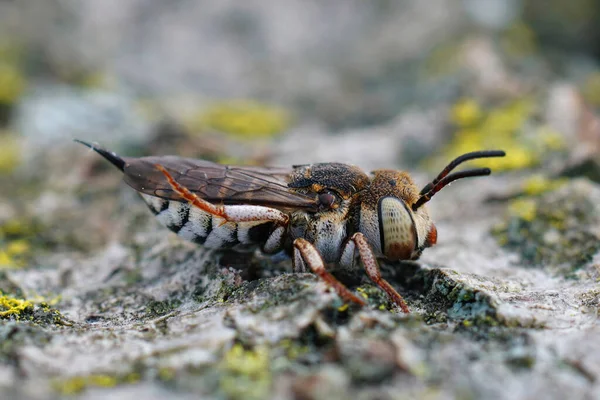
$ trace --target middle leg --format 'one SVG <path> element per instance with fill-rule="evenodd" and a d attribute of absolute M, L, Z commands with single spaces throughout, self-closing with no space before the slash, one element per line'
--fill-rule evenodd
<path fill-rule="evenodd" d="M 299 238 L 294 241 L 294 257 L 295 263 L 301 262 L 306 265 L 317 275 L 326 282 L 329 286 L 333 288 L 340 297 L 346 301 L 350 301 L 362 306 L 366 305 L 365 301 L 353 294 L 349 289 L 326 270 L 324 262 L 317 249 L 311 243 L 304 239 Z M 295 266 L 295 268 L 300 268 L 299 266 Z"/>

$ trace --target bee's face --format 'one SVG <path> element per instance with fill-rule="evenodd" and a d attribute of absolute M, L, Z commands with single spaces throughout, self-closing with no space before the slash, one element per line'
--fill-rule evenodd
<path fill-rule="evenodd" d="M 437 233 L 425 207 L 421 207 L 416 211 L 412 211 L 412 205 L 419 198 L 418 190 L 408 175 L 402 172 L 385 170 L 376 172 L 369 190 L 363 197 L 361 204 L 361 208 L 359 229 L 368 239 L 372 247 L 382 256 L 390 260 L 403 260 L 416 259 L 424 248 L 435 244 Z"/>

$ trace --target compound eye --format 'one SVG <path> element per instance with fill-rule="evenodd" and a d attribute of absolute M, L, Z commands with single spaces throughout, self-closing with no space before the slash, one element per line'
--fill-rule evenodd
<path fill-rule="evenodd" d="M 336 196 L 333 193 L 329 192 L 323 192 L 318 195 L 318 197 L 319 205 L 324 208 L 332 208 L 336 200 Z"/>

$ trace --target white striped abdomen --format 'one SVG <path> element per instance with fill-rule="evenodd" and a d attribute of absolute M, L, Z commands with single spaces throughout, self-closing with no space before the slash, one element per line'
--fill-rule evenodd
<path fill-rule="evenodd" d="M 263 245 L 268 241 L 275 244 L 264 250 L 272 253 L 281 249 L 281 237 L 271 238 L 276 225 L 271 221 L 231 222 L 223 223 L 223 218 L 212 215 L 196 207 L 192 207 L 189 203 L 168 200 L 144 194 L 140 194 L 160 222 L 184 239 L 203 245 L 208 248 L 218 249 L 223 248 L 244 247 L 252 245 Z M 283 236 L 283 232 L 279 231 L 278 236 Z"/>

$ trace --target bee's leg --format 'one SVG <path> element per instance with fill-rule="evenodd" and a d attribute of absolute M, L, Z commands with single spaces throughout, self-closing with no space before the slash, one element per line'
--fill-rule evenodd
<path fill-rule="evenodd" d="M 270 254 L 274 253 L 279 250 L 283 247 L 284 236 L 286 228 L 286 225 L 280 225 L 274 229 L 263 246 L 261 250 L 265 253 Z"/>
<path fill-rule="evenodd" d="M 370 279 L 384 291 L 396 305 L 398 305 L 403 312 L 410 313 L 410 311 L 406 303 L 402 297 L 386 280 L 382 278 L 379 266 L 375 254 L 362 233 L 358 232 L 353 235 L 351 239 L 355 244 L 358 249 L 360 257 L 364 266 L 366 272 Z"/>
<path fill-rule="evenodd" d="M 317 275 L 326 282 L 329 286 L 333 288 L 340 297 L 346 301 L 350 301 L 360 305 L 365 305 L 365 302 L 354 294 L 326 270 L 323 260 L 318 251 L 311 243 L 304 239 L 299 238 L 294 241 L 294 260 L 298 259 L 302 259 L 305 264 Z"/>
<path fill-rule="evenodd" d="M 301 252 L 296 248 L 294 248 L 293 255 L 293 271 L 296 273 L 303 273 L 307 272 L 306 264 L 303 259 Z"/>
<path fill-rule="evenodd" d="M 342 251 L 339 262 L 339 266 L 347 270 L 352 270 L 355 262 L 355 258 L 356 246 L 353 240 L 348 240 L 345 244 Z"/>
<path fill-rule="evenodd" d="M 272 221 L 284 226 L 286 225 L 289 219 L 288 215 L 276 209 L 267 207 L 248 205 L 224 206 L 217 206 L 202 199 L 187 188 L 179 184 L 162 165 L 157 164 L 156 168 L 164 174 L 168 182 L 174 191 L 184 199 L 194 206 L 210 214 L 223 218 L 222 224 L 230 222 Z"/>

